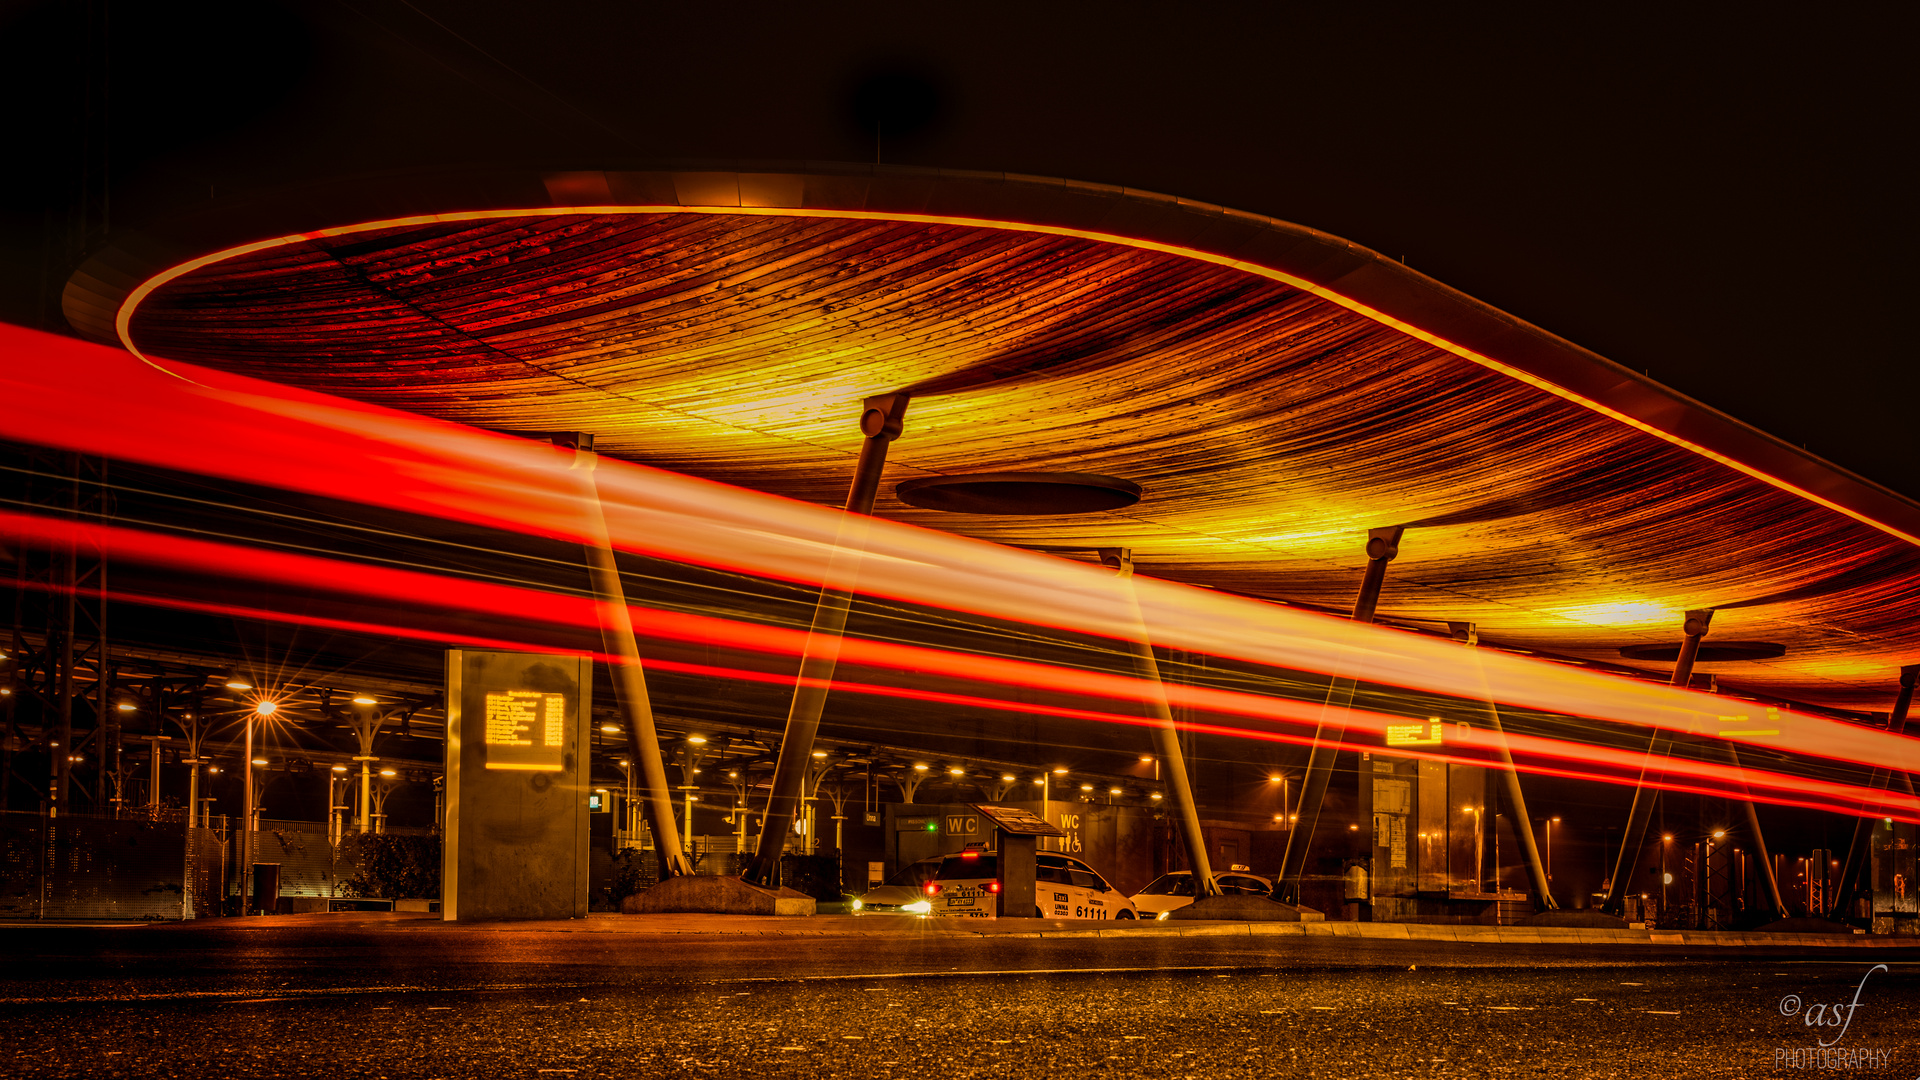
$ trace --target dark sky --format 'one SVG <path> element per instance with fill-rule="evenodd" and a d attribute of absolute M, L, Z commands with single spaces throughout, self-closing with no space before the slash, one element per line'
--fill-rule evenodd
<path fill-rule="evenodd" d="M 103 176 L 109 234 L 254 189 L 343 174 L 452 163 L 588 168 L 703 158 L 873 161 L 1057 175 L 1147 188 L 1276 216 L 1348 237 L 1909 495 L 1920 495 L 1920 457 L 1908 416 L 1920 384 L 1912 345 L 1895 328 L 1913 284 L 1913 19 L 1889 4 L 1846 11 L 1823 6 L 1436 5 L 1345 3 L 1330 11 L 1284 5 L 947 4 L 721 5 L 603 0 L 113 4 L 6 4 L 3 83 L 18 153 L 7 170 L 0 258 L 0 318 L 47 326 L 70 267 L 97 245 Z M 84 175 L 93 228 L 84 243 L 74 231 Z"/>

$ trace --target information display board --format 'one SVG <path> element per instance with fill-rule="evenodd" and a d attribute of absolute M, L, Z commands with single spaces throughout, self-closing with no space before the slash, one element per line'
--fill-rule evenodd
<path fill-rule="evenodd" d="M 484 695 L 484 743 L 486 751 L 485 768 L 492 769 L 540 771 L 559 771 L 563 769 L 566 721 L 572 711 L 567 694 L 528 690 L 487 691 Z"/>
<path fill-rule="evenodd" d="M 1061 829 L 1029 810 L 1019 807 L 1002 804 L 969 804 L 977 811 L 986 817 L 1003 833 L 1013 835 L 1043 837 L 1062 837 L 1066 835 Z"/>
<path fill-rule="evenodd" d="M 591 786 L 587 768 L 592 665 L 584 656 L 451 649 L 447 655 L 446 813 L 442 897 L 442 918 L 451 921 L 572 918 L 586 915 Z"/>

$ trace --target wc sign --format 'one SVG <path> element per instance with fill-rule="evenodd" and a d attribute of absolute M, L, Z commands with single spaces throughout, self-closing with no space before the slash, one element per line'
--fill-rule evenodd
<path fill-rule="evenodd" d="M 969 815 L 946 815 L 945 820 L 945 834 L 952 836 L 974 836 L 980 833 L 980 817 Z"/>

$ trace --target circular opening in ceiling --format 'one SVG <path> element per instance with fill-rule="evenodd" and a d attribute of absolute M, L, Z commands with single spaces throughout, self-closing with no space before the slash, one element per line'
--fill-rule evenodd
<path fill-rule="evenodd" d="M 1762 660 L 1780 657 L 1786 653 L 1786 646 L 1777 643 L 1756 641 L 1723 641 L 1709 644 L 1703 643 L 1698 650 L 1696 661 L 1705 663 Z M 1678 644 L 1625 646 L 1619 650 L 1621 656 L 1628 659 L 1672 662 L 1678 659 L 1680 648 Z"/>
<path fill-rule="evenodd" d="M 1056 515 L 1100 512 L 1123 508 L 1139 501 L 1144 490 L 1132 481 L 1095 474 L 1024 472 L 971 474 L 914 479 L 898 484 L 894 492 L 903 502 L 919 508 L 946 512 L 997 515 Z"/>

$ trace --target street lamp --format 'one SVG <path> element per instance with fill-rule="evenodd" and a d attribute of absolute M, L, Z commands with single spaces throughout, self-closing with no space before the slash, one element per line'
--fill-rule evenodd
<path fill-rule="evenodd" d="M 1663 916 L 1668 909 L 1670 901 L 1669 890 L 1673 880 L 1673 876 L 1669 869 L 1669 855 L 1674 838 L 1673 834 L 1663 834 L 1662 839 L 1663 844 L 1661 865 L 1662 889 L 1662 900 L 1661 909 Z"/>
<path fill-rule="evenodd" d="M 1545 832 L 1546 836 L 1545 855 L 1545 864 L 1544 868 L 1547 879 L 1552 881 L 1553 826 L 1561 821 L 1560 817 L 1555 816 L 1545 819 Z"/>
<path fill-rule="evenodd" d="M 246 715 L 244 726 L 244 748 L 243 807 L 241 834 L 242 915 L 249 914 L 253 903 L 253 883 L 252 878 L 254 797 L 253 768 L 256 763 L 253 753 L 254 720 L 273 716 L 277 711 L 277 703 L 270 699 L 262 699 Z"/>
<path fill-rule="evenodd" d="M 345 827 L 343 813 L 351 808 L 347 805 L 336 802 L 338 798 L 339 784 L 350 783 L 347 776 L 349 769 L 344 763 L 331 766 L 328 782 L 327 813 L 329 842 L 336 845 L 342 840 Z"/>

